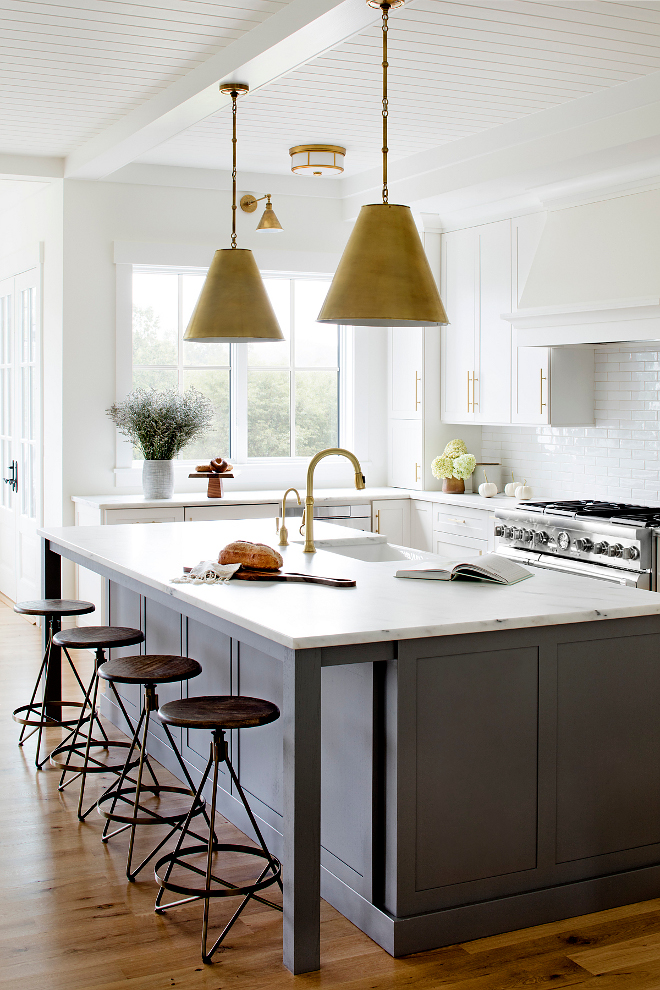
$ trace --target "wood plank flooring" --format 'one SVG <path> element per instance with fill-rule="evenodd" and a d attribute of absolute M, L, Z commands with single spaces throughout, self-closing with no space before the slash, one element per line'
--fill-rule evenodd
<path fill-rule="evenodd" d="M 17 747 L 18 728 L 11 718 L 11 709 L 27 701 L 40 659 L 40 631 L 0 603 L 0 671 L 1 675 L 0 760 L 0 990 L 162 990 L 173 987 L 198 990 L 277 990 L 294 986 L 335 990 L 512 990 L 575 987 L 585 990 L 660 990 L 660 898 L 641 903 L 395 960 L 324 902 L 322 906 L 322 971 L 294 978 L 281 964 L 282 915 L 256 904 L 247 907 L 212 966 L 202 965 L 199 953 L 201 905 L 188 906 L 161 917 L 152 912 L 156 889 L 149 866 L 133 885 L 125 881 L 125 836 L 101 844 L 102 820 L 94 811 L 83 825 L 76 822 L 76 784 L 60 794 L 57 789 L 59 774 L 54 768 L 35 771 L 33 739 L 22 750 Z M 213 909 L 216 923 L 229 916 L 231 902 Z M 220 827 L 226 841 L 242 835 L 228 823 Z M 76 654 L 79 662 L 91 671 L 88 655 Z M 90 797 L 100 785 L 98 781 L 90 786 Z"/>

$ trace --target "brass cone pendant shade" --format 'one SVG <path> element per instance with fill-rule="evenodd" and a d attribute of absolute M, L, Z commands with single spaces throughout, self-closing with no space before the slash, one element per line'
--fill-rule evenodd
<path fill-rule="evenodd" d="M 248 92 L 249 86 L 239 83 L 220 84 L 221 92 L 231 95 L 233 120 L 232 219 L 231 248 L 216 251 L 183 339 L 208 342 L 229 343 L 280 341 L 284 338 L 251 250 L 236 248 L 237 179 L 236 156 L 236 105 L 238 94 Z"/>
<path fill-rule="evenodd" d="M 359 326 L 421 326 L 446 325 L 448 320 L 409 206 L 389 204 L 363 205 L 340 262 L 318 318 L 318 322 Z"/>
<path fill-rule="evenodd" d="M 280 231 L 283 229 L 274 211 L 270 201 L 268 201 L 263 214 L 256 229 L 261 230 Z"/>
<path fill-rule="evenodd" d="M 284 339 L 252 252 L 246 249 L 221 249 L 216 251 L 201 292 L 185 333 L 184 340 L 231 343 L 271 341 Z"/>
<path fill-rule="evenodd" d="M 389 204 L 387 173 L 389 104 L 387 83 L 388 61 L 387 46 L 389 9 L 403 5 L 404 0 L 366 0 L 369 5 L 382 9 L 382 204 L 363 205 L 343 254 L 318 318 L 318 322 L 354 326 L 393 327 L 447 325 L 448 320 L 409 206 Z"/>

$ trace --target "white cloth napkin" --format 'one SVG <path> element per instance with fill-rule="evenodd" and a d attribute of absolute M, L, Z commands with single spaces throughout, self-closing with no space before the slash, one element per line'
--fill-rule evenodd
<path fill-rule="evenodd" d="M 228 583 L 231 578 L 241 565 L 239 564 L 228 564 L 224 565 L 212 560 L 201 561 L 188 572 L 183 573 L 180 577 L 171 578 L 171 583 L 211 584 L 224 583 Z"/>

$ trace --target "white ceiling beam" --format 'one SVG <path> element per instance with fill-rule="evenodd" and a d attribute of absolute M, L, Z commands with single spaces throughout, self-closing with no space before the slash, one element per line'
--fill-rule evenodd
<path fill-rule="evenodd" d="M 26 180 L 48 178 L 62 178 L 64 174 L 64 158 L 5 154 L 0 154 L 0 175 L 5 179 Z"/>
<path fill-rule="evenodd" d="M 218 82 L 230 80 L 248 83 L 253 92 L 362 31 L 380 18 L 380 12 L 368 6 L 364 0 L 292 0 L 289 4 L 98 135 L 71 153 L 66 159 L 65 178 L 104 179 L 158 145 L 229 104 L 231 99 L 219 93 Z"/>

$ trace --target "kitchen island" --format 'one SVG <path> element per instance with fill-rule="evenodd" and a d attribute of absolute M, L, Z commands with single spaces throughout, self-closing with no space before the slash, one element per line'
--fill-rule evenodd
<path fill-rule="evenodd" d="M 331 545 L 305 556 L 299 543 L 282 549 L 285 570 L 356 579 L 356 588 L 342 589 L 303 584 L 171 584 L 185 565 L 215 556 L 224 544 L 238 538 L 274 543 L 271 521 L 253 520 L 42 530 L 44 597 L 58 597 L 60 555 L 105 577 L 110 623 L 143 627 L 146 653 L 185 653 L 202 663 L 203 674 L 183 688 L 193 694 L 241 694 L 261 696 L 281 706 L 281 720 L 232 739 L 232 758 L 271 848 L 284 862 L 284 963 L 296 974 L 319 967 L 319 900 L 320 894 L 394 956 L 656 896 L 660 878 L 660 662 L 660 595 L 540 570 L 530 579 L 512 587 L 395 579 L 401 560 L 365 561 Z M 196 780 L 206 760 L 208 734 L 189 732 L 177 740 Z M 228 781 L 221 782 L 219 811 L 245 831 L 250 831 Z M 166 741 L 155 725 L 149 746 L 156 758 L 176 773 Z M 179 684 L 158 689 L 161 703 L 175 696 Z M 104 698 L 104 713 L 121 725 L 117 710 Z M 125 699 L 137 714 L 140 699 L 127 690 Z"/>

